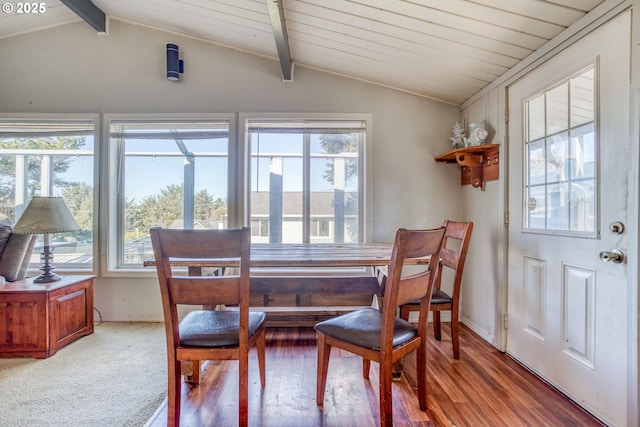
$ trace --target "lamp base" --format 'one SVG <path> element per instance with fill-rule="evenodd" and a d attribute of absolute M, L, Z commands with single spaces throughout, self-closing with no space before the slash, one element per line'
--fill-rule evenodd
<path fill-rule="evenodd" d="M 54 267 L 51 263 L 53 257 L 52 248 L 49 246 L 44 246 L 41 255 L 41 261 L 44 261 L 44 266 L 40 269 L 44 273 L 34 279 L 34 283 L 45 283 L 62 280 L 61 277 L 54 273 L 53 272 Z"/>
<path fill-rule="evenodd" d="M 62 277 L 57 275 L 57 274 L 51 272 L 40 275 L 33 280 L 34 283 L 46 283 L 56 281 L 58 281 L 62 279 Z"/>

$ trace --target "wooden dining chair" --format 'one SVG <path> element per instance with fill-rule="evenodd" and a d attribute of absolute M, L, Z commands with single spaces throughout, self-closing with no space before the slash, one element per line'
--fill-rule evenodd
<path fill-rule="evenodd" d="M 436 340 L 441 340 L 441 320 L 440 311 L 451 310 L 451 336 L 454 359 L 460 359 L 459 338 L 459 310 L 460 292 L 464 267 L 469 244 L 473 228 L 473 222 L 460 222 L 445 220 L 443 225 L 446 229 L 441 254 L 441 267 L 438 272 L 431 302 L 431 309 L 433 316 L 434 333 Z M 453 278 L 453 284 L 451 296 L 441 289 L 443 268 L 446 267 L 452 270 Z M 400 317 L 408 321 L 410 312 L 419 310 L 420 305 L 417 300 L 400 306 Z"/>
<path fill-rule="evenodd" d="M 438 259 L 445 229 L 442 227 L 437 229 L 421 230 L 399 229 L 396 234 L 389 266 L 381 310 L 369 307 L 360 309 L 316 324 L 318 352 L 316 402 L 319 407 L 323 405 L 331 347 L 336 347 L 363 357 L 363 377 L 369 379 L 370 361 L 379 363 L 380 426 L 393 426 L 392 401 L 392 364 L 411 351 L 417 351 L 417 377 L 419 408 L 425 412 L 427 408 L 426 377 L 426 318 L 428 314 L 432 292 L 439 263 L 428 263 L 421 266 L 420 271 L 413 271 L 403 276 L 403 266 L 406 260 L 418 258 Z M 420 321 L 417 326 L 395 316 L 397 306 L 416 299 L 420 299 Z"/>
<path fill-rule="evenodd" d="M 183 230 L 154 227 L 150 231 L 163 305 L 167 346 L 168 370 L 168 426 L 180 426 L 181 361 L 220 360 L 239 360 L 239 426 L 248 426 L 248 352 L 254 345 L 257 349 L 261 385 L 265 386 L 265 312 L 249 312 L 250 228 L 219 230 Z M 226 269 L 227 275 L 197 276 L 178 275 L 179 271 L 174 272 L 170 264 L 172 259 L 218 260 L 231 262 L 234 268 Z M 181 321 L 178 316 L 178 305 L 214 306 L 219 305 L 238 305 L 238 310 L 220 311 L 198 309 L 189 312 Z M 199 369 L 199 363 L 194 363 L 194 369 Z"/>

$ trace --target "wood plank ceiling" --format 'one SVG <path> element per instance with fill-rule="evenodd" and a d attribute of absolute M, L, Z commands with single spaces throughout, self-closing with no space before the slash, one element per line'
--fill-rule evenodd
<path fill-rule="evenodd" d="M 93 0 L 93 4 L 110 19 L 116 19 L 202 39 L 220 45 L 279 60 L 281 66 L 274 65 L 274 72 L 282 73 L 285 80 L 288 59 L 297 67 L 307 67 L 366 81 L 452 104 L 459 105 L 590 11 L 608 0 Z M 58 0 L 47 0 L 45 14 L 0 13 L 0 39 L 82 20 L 71 8 L 82 0 L 64 0 L 70 7 Z M 279 33 L 277 22 L 279 8 L 282 15 L 280 26 L 283 32 Z M 295 81 L 295 70 L 291 78 Z"/>

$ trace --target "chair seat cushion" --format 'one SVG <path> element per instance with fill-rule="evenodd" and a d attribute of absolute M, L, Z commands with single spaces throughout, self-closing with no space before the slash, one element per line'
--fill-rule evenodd
<path fill-rule="evenodd" d="M 197 310 L 188 313 L 180 323 L 179 327 L 180 335 L 180 344 L 183 346 L 216 347 L 235 346 L 239 345 L 239 311 L 233 311 Z M 249 337 L 252 337 L 260 326 L 266 319 L 266 314 L 263 312 L 249 312 Z"/>
<path fill-rule="evenodd" d="M 439 289 L 434 289 L 432 294 L 431 305 L 446 304 L 452 303 L 452 298 L 445 292 Z M 420 305 L 420 300 L 414 300 L 407 304 L 416 305 Z"/>
<path fill-rule="evenodd" d="M 364 347 L 376 350 L 380 350 L 380 341 L 382 318 L 382 314 L 379 310 L 372 308 L 363 308 L 319 323 L 315 325 L 315 330 L 335 338 Z M 393 347 L 398 346 L 414 338 L 417 334 L 417 327 L 410 323 L 400 318 L 395 318 L 394 325 Z"/>
<path fill-rule="evenodd" d="M 445 304 L 452 303 L 452 298 L 445 292 L 439 289 L 434 289 L 434 290 L 432 294 L 431 304 Z"/>

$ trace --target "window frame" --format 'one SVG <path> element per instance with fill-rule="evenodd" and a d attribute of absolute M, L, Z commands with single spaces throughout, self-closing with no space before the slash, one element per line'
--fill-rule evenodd
<path fill-rule="evenodd" d="M 159 123 L 177 121 L 226 121 L 229 125 L 227 182 L 228 218 L 228 227 L 237 227 L 237 209 L 235 205 L 237 189 L 236 176 L 238 176 L 237 166 L 237 146 L 236 115 L 232 113 L 206 114 L 195 114 L 181 113 L 177 114 L 165 113 L 154 114 L 148 113 L 138 113 L 134 114 L 103 114 L 102 138 L 104 151 L 101 155 L 107 160 L 103 162 L 101 195 L 102 203 L 101 217 L 107 225 L 100 230 L 102 237 L 101 253 L 106 254 L 101 261 L 101 268 L 104 277 L 147 277 L 152 273 L 151 269 L 140 266 L 122 265 L 121 240 L 123 235 L 124 217 L 123 183 L 120 179 L 122 144 L 112 141 L 110 137 L 112 122 L 152 122 Z"/>
<path fill-rule="evenodd" d="M 99 216 L 100 208 L 100 181 L 99 181 L 101 166 L 101 147 L 100 138 L 102 126 L 101 114 L 86 113 L 0 113 L 0 120 L 6 122 L 62 122 L 89 122 L 93 123 L 93 158 L 92 183 L 94 191 L 92 203 L 93 205 L 93 218 L 92 225 L 93 229 L 92 250 L 92 262 L 86 264 L 89 268 L 81 268 L 79 264 L 74 264 L 54 262 L 57 273 L 71 273 L 96 274 L 99 269 L 99 252 L 101 235 L 99 229 L 100 220 Z M 39 260 L 36 265 L 30 264 L 28 270 L 28 274 L 37 273 L 42 264 Z"/>
<path fill-rule="evenodd" d="M 362 121 L 364 125 L 364 144 L 360 147 L 358 167 L 359 181 L 358 188 L 359 242 L 371 242 L 371 229 L 367 226 L 370 222 L 369 215 L 371 211 L 371 166 L 369 161 L 372 145 L 372 114 L 366 113 L 245 113 L 239 113 L 238 136 L 238 147 L 239 151 L 238 158 L 241 162 L 242 179 L 238 181 L 240 186 L 239 207 L 242 214 L 242 223 L 250 224 L 251 218 L 250 200 L 251 196 L 251 151 L 249 133 L 249 123 L 257 121 L 284 121 L 288 120 L 295 121 L 307 120 L 312 121 Z"/>

